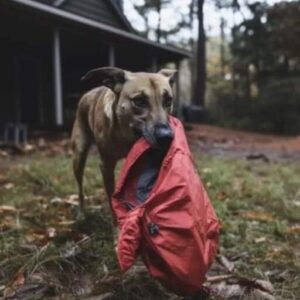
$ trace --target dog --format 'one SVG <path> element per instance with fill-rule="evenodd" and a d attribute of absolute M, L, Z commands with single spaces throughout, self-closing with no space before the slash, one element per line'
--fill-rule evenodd
<path fill-rule="evenodd" d="M 114 171 L 117 161 L 125 157 L 137 139 L 142 136 L 154 147 L 160 147 L 172 140 L 173 134 L 168 122 L 168 115 L 172 113 L 173 107 L 173 100 L 172 85 L 175 79 L 176 70 L 164 69 L 156 73 L 147 73 L 143 72 L 135 73 L 112 67 L 104 67 L 91 70 L 81 79 L 96 87 L 84 94 L 79 101 L 72 133 L 71 141 L 73 152 L 73 169 L 78 187 L 79 204 L 79 216 L 84 216 L 84 203 L 83 180 L 84 170 L 87 157 L 91 145 L 95 143 L 99 153 L 101 161 L 100 167 L 103 178 L 104 187 L 109 201 L 113 193 L 115 184 Z"/>

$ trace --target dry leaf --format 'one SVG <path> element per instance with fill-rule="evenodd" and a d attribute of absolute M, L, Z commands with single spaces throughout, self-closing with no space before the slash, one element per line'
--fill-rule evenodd
<path fill-rule="evenodd" d="M 266 254 L 266 258 L 272 260 L 277 258 L 281 256 L 283 249 L 280 247 L 275 247 L 275 246 Z"/>
<path fill-rule="evenodd" d="M 16 219 L 11 217 L 12 216 L 5 216 L 5 218 L 1 220 L 0 227 L 0 231 L 4 231 L 3 232 L 11 229 L 16 227 L 17 226 L 16 223 Z"/>
<path fill-rule="evenodd" d="M 293 225 L 289 227 L 288 228 L 286 232 L 289 234 L 300 234 L 300 224 L 296 224 L 298 225 Z"/>
<path fill-rule="evenodd" d="M 67 226 L 72 225 L 77 221 L 74 220 L 61 220 L 63 221 L 59 221 L 58 224 L 63 226 Z"/>
<path fill-rule="evenodd" d="M 14 186 L 14 184 L 12 183 L 6 183 L 4 186 L 5 189 L 9 190 L 13 188 Z"/>
<path fill-rule="evenodd" d="M 26 144 L 24 148 L 24 151 L 27 153 L 29 153 L 35 150 L 35 146 L 30 144 Z"/>
<path fill-rule="evenodd" d="M 245 212 L 241 212 L 241 215 L 246 218 L 251 220 L 264 221 L 268 222 L 276 220 L 276 219 L 271 213 L 260 211 L 243 211 Z"/>
<path fill-rule="evenodd" d="M 26 241 L 29 243 L 31 243 L 44 240 L 46 236 L 44 234 L 40 234 L 32 232 L 33 233 L 27 233 L 25 236 Z"/>
<path fill-rule="evenodd" d="M 55 197 L 51 199 L 50 202 L 52 204 L 62 203 L 64 201 L 62 199 L 58 197 Z"/>
<path fill-rule="evenodd" d="M 113 293 L 109 292 L 107 293 L 102 294 L 95 296 L 91 296 L 93 297 L 86 298 L 86 300 L 105 300 L 112 297 L 113 295 Z"/>
<path fill-rule="evenodd" d="M 261 238 L 257 238 L 253 241 L 256 243 L 261 243 L 266 242 L 267 238 L 266 240 L 266 237 L 259 237 Z"/>
<path fill-rule="evenodd" d="M 216 196 L 217 199 L 221 201 L 225 200 L 229 197 L 228 196 L 225 192 L 221 191 L 222 192 L 219 192 Z"/>
<path fill-rule="evenodd" d="M 68 198 L 63 200 L 63 202 L 70 205 L 77 206 L 79 205 L 78 196 L 79 195 L 70 195 Z"/>
<path fill-rule="evenodd" d="M 4 298 L 12 297 L 16 292 L 18 288 L 19 288 L 24 285 L 25 281 L 24 273 L 20 272 L 15 275 L 15 276 L 6 286 L 3 293 Z"/>
<path fill-rule="evenodd" d="M 227 259 L 225 256 L 219 255 L 216 258 L 217 262 L 229 272 L 232 273 L 235 267 L 235 264 Z"/>
<path fill-rule="evenodd" d="M 235 276 L 234 278 L 230 277 L 219 282 L 212 282 L 206 281 L 204 286 L 208 288 L 212 295 L 218 296 L 222 299 L 240 299 L 247 300 L 245 299 L 268 300 L 275 300 L 273 293 L 273 287 L 271 283 L 267 281 L 261 280 L 254 280 L 238 277 L 240 276 Z"/>
<path fill-rule="evenodd" d="M 205 174 L 208 174 L 212 172 L 212 169 L 210 168 L 204 168 L 201 172 Z"/>
<path fill-rule="evenodd" d="M 56 234 L 56 229 L 52 227 L 46 229 L 47 233 L 47 234 L 49 238 L 54 238 L 55 237 L 57 233 Z"/>
<path fill-rule="evenodd" d="M 3 150 L 0 150 L 0 155 L 1 157 L 5 157 L 5 158 L 9 156 L 8 152 Z"/>
<path fill-rule="evenodd" d="M 46 140 L 43 138 L 39 138 L 38 143 L 37 143 L 39 148 L 41 149 L 45 149 L 47 146 Z"/>
<path fill-rule="evenodd" d="M 6 182 L 7 181 L 7 177 L 3 174 L 0 174 L 0 184 L 2 184 Z"/>
<path fill-rule="evenodd" d="M 56 234 L 56 232 L 55 228 L 50 228 L 46 230 L 33 230 L 28 232 L 25 236 L 25 238 L 28 243 L 32 243 L 40 245 L 47 245 L 51 240 L 53 235 L 53 238 Z"/>
<path fill-rule="evenodd" d="M 16 212 L 16 208 L 14 206 L 6 205 L 0 205 L 0 213 Z"/>

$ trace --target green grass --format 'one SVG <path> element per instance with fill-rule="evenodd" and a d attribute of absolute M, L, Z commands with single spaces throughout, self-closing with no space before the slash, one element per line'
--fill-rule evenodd
<path fill-rule="evenodd" d="M 206 160 L 199 158 L 197 166 L 208 189 L 212 200 L 222 224 L 221 245 L 221 253 L 227 257 L 236 256 L 242 256 L 236 264 L 240 272 L 254 277 L 269 278 L 275 286 L 277 299 L 296 299 L 300 293 L 300 230 L 293 230 L 293 225 L 299 225 L 300 217 L 300 207 L 296 205 L 297 197 L 299 202 L 300 180 L 300 164 L 269 164 L 258 162 L 252 163 L 241 161 L 210 159 Z"/>
<path fill-rule="evenodd" d="M 74 219 L 75 207 L 64 202 L 50 201 L 54 198 L 65 199 L 76 192 L 76 186 L 71 170 L 71 162 L 69 157 L 62 155 L 53 158 L 36 155 L 5 163 L 11 167 L 0 174 L 0 205 L 10 205 L 16 207 L 17 211 L 0 211 L 0 287 L 5 285 L 20 271 L 27 278 L 37 273 L 51 279 L 52 294 L 64 292 L 71 294 L 75 279 L 79 276 L 87 275 L 92 278 L 94 293 L 114 292 L 110 299 L 172 299 L 169 295 L 146 275 L 129 278 L 125 283 L 120 279 L 111 234 L 110 215 L 106 199 L 104 199 L 98 157 L 91 155 L 86 171 L 85 191 L 89 197 L 87 201 L 90 213 L 86 221 L 71 223 Z M 240 273 L 259 278 L 269 278 L 275 286 L 277 299 L 296 299 L 300 293 L 300 245 L 299 228 L 291 227 L 300 223 L 300 217 L 300 178 L 300 165 L 283 163 L 271 164 L 228 160 L 206 157 L 196 157 L 196 165 L 205 183 L 222 224 L 221 245 L 221 253 L 229 258 L 237 258 L 236 265 Z M 56 232 L 54 238 L 47 235 L 48 228 L 55 228 Z M 97 204 L 103 207 L 99 210 L 94 209 Z"/>

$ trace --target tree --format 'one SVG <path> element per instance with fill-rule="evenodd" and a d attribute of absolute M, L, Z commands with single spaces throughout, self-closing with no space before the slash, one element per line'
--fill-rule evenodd
<path fill-rule="evenodd" d="M 239 77 L 238 90 L 248 98 L 250 95 L 250 84 L 255 83 L 260 91 L 271 78 L 281 79 L 300 74 L 300 45 L 299 41 L 300 29 L 300 17 L 299 2 L 296 1 L 292 2 L 283 2 L 269 7 L 263 3 L 256 3 L 247 5 L 252 15 L 235 27 L 235 38 L 232 42 L 232 52 L 236 62 L 236 73 Z"/>
<path fill-rule="evenodd" d="M 293 71 L 299 72 L 300 68 L 300 4 L 297 0 L 293 2 L 284 2 L 276 4 L 272 6 L 267 9 L 267 21 L 268 31 L 271 32 L 269 41 L 274 51 L 274 55 L 279 59 L 279 64 L 281 63 L 281 67 L 278 65 L 276 66 L 280 68 L 280 70 L 286 73 Z"/>
<path fill-rule="evenodd" d="M 203 107 L 205 103 L 206 79 L 206 39 L 204 25 L 204 17 L 203 12 L 204 4 L 204 0 L 197 0 L 198 8 L 197 12 L 198 22 L 198 36 L 197 51 L 196 60 L 197 60 L 196 64 L 197 68 L 195 84 L 193 97 L 192 104 Z"/>
<path fill-rule="evenodd" d="M 169 9 L 172 0 L 144 0 L 144 4 L 134 5 L 134 7 L 139 14 L 143 18 L 145 26 L 145 30 L 141 33 L 147 37 L 149 37 L 150 33 L 153 33 L 157 42 L 168 42 L 168 37 L 175 34 L 185 27 L 189 25 L 187 20 L 185 20 L 185 16 L 181 14 L 180 18 L 176 25 L 172 28 L 164 29 L 161 22 L 162 14 L 163 9 Z M 156 27 L 152 28 L 149 22 L 149 14 L 152 12 L 156 12 L 158 19 Z"/>

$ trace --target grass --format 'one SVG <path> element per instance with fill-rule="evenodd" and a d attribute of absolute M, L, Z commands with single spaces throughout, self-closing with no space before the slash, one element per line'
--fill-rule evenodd
<path fill-rule="evenodd" d="M 94 294 L 113 293 L 107 295 L 107 299 L 157 299 L 176 299 L 143 273 L 132 272 L 125 278 L 121 278 L 118 271 L 111 233 L 109 208 L 104 198 L 101 177 L 99 173 L 99 162 L 97 156 L 91 156 L 87 165 L 85 188 L 88 198 L 89 216 L 86 221 L 74 222 L 74 218 L 76 206 L 71 195 L 76 193 L 76 186 L 72 175 L 70 158 L 62 154 L 50 158 L 34 153 L 32 156 L 5 162 L 10 168 L 0 174 L 0 293 L 7 292 L 7 286 L 14 290 L 20 277 L 24 276 L 27 280 L 32 279 L 41 294 L 46 281 L 48 296 L 59 294 L 66 299 L 71 299 L 71 293 L 79 296 L 92 290 Z M 270 164 L 255 162 L 224 160 L 208 157 L 196 157 L 197 167 L 205 183 L 222 224 L 221 245 L 222 254 L 236 261 L 236 265 L 240 273 L 259 278 L 269 278 L 274 285 L 277 299 L 296 299 L 300 293 L 300 234 L 299 230 L 300 210 L 300 165 L 282 163 Z M 37 298 L 23 296 L 23 299 L 47 299 L 36 291 Z M 9 204 L 12 208 L 2 207 Z"/>

